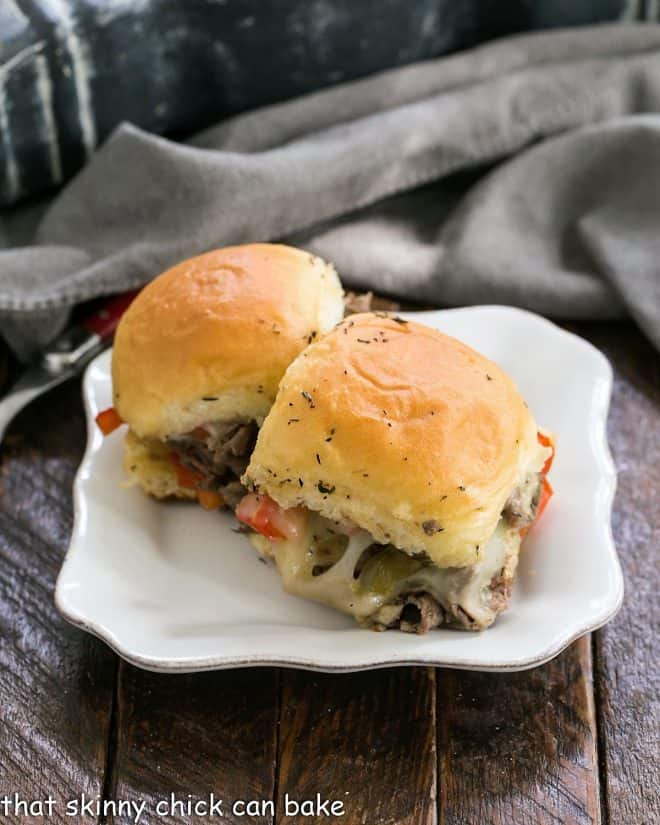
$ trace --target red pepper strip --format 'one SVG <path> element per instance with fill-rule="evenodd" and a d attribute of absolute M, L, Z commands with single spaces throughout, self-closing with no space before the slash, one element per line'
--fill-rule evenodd
<path fill-rule="evenodd" d="M 551 448 L 552 453 L 546 461 L 541 471 L 544 476 L 549 472 L 553 462 L 555 454 L 555 448 L 553 440 L 541 432 L 537 432 L 537 437 L 538 441 L 542 446 Z"/>
<path fill-rule="evenodd" d="M 199 490 L 197 494 L 198 500 L 202 507 L 207 510 L 213 510 L 218 509 L 223 506 L 224 500 L 219 492 L 210 490 Z"/>
<path fill-rule="evenodd" d="M 172 452 L 169 456 L 177 477 L 177 482 L 179 486 L 188 489 L 197 489 L 203 480 L 202 474 L 190 469 L 182 464 L 176 453 Z"/>
<path fill-rule="evenodd" d="M 542 487 L 537 508 L 536 519 L 540 518 L 554 493 L 554 491 L 549 481 L 544 476 L 543 480 Z"/>
<path fill-rule="evenodd" d="M 105 437 L 124 424 L 124 422 L 116 411 L 114 407 L 110 407 L 98 413 L 95 420 L 97 425 Z"/>

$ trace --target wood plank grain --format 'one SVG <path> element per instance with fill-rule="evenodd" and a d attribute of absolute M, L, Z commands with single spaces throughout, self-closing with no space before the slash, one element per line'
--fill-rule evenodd
<path fill-rule="evenodd" d="M 632 823 L 643 825 L 660 822 L 660 784 L 658 777 L 660 726 L 660 597 L 660 358 L 643 337 L 629 326 L 589 325 L 579 330 L 609 357 L 615 369 L 615 384 L 609 424 L 609 441 L 618 471 L 618 485 L 614 509 L 613 530 L 624 572 L 626 592 L 622 609 L 612 622 L 595 635 L 595 670 L 600 727 L 600 753 L 605 777 L 604 794 L 609 824 Z"/>
<path fill-rule="evenodd" d="M 434 670 L 423 668 L 399 669 L 332 675 L 283 672 L 278 772 L 278 825 L 298 825 L 302 822 L 340 821 L 349 825 L 434 825 L 436 821 L 435 678 Z M 345 802 L 345 815 L 335 820 L 318 817 L 304 821 L 291 810 L 287 815 L 285 804 L 287 796 L 298 801 L 315 799 L 318 793 L 322 799 Z"/>
<path fill-rule="evenodd" d="M 187 802 L 209 802 L 211 794 L 223 801 L 223 822 L 269 825 L 274 821 L 270 811 L 245 817 L 231 812 L 235 801 L 265 800 L 273 806 L 278 700 L 277 670 L 271 668 L 182 675 L 146 673 L 122 662 L 118 682 L 116 725 L 117 734 L 109 796 L 114 800 L 145 801 L 146 811 L 141 823 L 184 823 L 190 825 L 221 820 L 205 816 L 203 807 L 188 813 Z M 156 808 L 169 800 L 171 793 L 182 805 Z M 116 823 L 130 821 L 117 816 L 108 820 Z"/>
<path fill-rule="evenodd" d="M 438 677 L 440 824 L 445 825 L 580 825 L 600 822 L 595 713 L 593 701 L 590 641 L 586 636 L 547 665 L 520 673 L 488 674 L 440 670 Z"/>
<path fill-rule="evenodd" d="M 0 796 L 17 793 L 22 799 L 39 800 L 51 793 L 57 804 L 47 822 L 72 823 L 65 815 L 65 802 L 84 793 L 94 798 L 102 795 L 106 752 L 117 658 L 100 642 L 65 623 L 54 608 L 53 594 L 55 581 L 72 526 L 71 483 L 86 441 L 78 383 L 72 382 L 52 392 L 23 413 L 9 431 L 1 453 L 0 532 Z M 25 819 L 10 813 L 6 821 L 45 821 Z M 80 816 L 78 822 L 96 822 L 96 817 Z"/>

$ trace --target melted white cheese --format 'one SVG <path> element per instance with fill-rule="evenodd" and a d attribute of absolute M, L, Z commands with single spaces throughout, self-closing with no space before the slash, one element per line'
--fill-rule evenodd
<path fill-rule="evenodd" d="M 378 622 L 377 612 L 400 596 L 414 592 L 427 592 L 448 611 L 452 605 L 461 607 L 474 621 L 476 626 L 486 626 L 492 623 L 496 614 L 490 604 L 490 583 L 504 568 L 511 553 L 517 550 L 519 539 L 518 533 L 501 522 L 484 549 L 482 560 L 467 568 L 439 568 L 429 563 L 421 564 L 419 569 L 404 577 L 393 580 L 385 591 L 365 588 L 361 580 L 354 577 L 355 568 L 364 550 L 374 543 L 373 537 L 363 530 L 350 537 L 345 551 L 338 561 L 322 573 L 313 575 L 317 560 L 314 550 L 314 533 L 318 531 L 318 517 L 314 515 L 309 519 L 307 528 L 302 535 L 292 540 L 269 540 L 256 536 L 252 537 L 253 543 L 262 554 L 274 559 L 286 591 L 304 598 L 323 603 L 354 616 L 361 623 L 368 623 L 371 617 Z"/>
<path fill-rule="evenodd" d="M 346 550 L 339 561 L 322 574 L 314 576 L 307 551 L 308 542 L 292 541 L 273 542 L 273 554 L 286 591 L 302 597 L 327 604 L 341 611 L 349 613 L 359 618 L 367 617 L 377 610 L 385 601 L 384 597 L 369 593 L 360 593 L 353 575 L 355 567 L 362 553 L 373 541 L 371 535 L 363 530 L 350 538 Z"/>
<path fill-rule="evenodd" d="M 477 626 L 487 626 L 492 623 L 496 614 L 490 604 L 492 592 L 490 586 L 492 579 L 500 574 L 504 568 L 509 554 L 517 549 L 519 534 L 507 527 L 501 519 L 493 535 L 485 547 L 482 560 L 466 568 L 439 568 L 435 566 L 425 567 L 398 585 L 398 594 L 423 591 L 431 594 L 442 607 L 449 609 L 452 605 L 459 607 L 472 618 Z"/>

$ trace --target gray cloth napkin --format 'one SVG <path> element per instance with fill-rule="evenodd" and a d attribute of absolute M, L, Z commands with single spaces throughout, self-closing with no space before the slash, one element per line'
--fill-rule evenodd
<path fill-rule="evenodd" d="M 508 38 L 458 55 L 395 70 L 232 119 L 182 145 L 145 133 L 128 124 L 121 126 L 46 210 L 27 246 L 11 246 L 12 238 L 29 236 L 17 214 L 4 218 L 5 249 L 0 252 L 0 331 L 23 358 L 60 330 L 73 303 L 142 284 L 178 260 L 223 244 L 286 238 L 333 261 L 346 284 L 434 304 L 510 303 L 556 317 L 605 319 L 632 316 L 660 349 L 660 26 L 649 24 L 584 28 Z"/>

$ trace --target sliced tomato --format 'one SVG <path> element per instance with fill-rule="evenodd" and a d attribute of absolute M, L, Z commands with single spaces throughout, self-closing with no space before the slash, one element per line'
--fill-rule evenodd
<path fill-rule="evenodd" d="M 177 482 L 180 487 L 191 489 L 197 489 L 200 485 L 203 479 L 202 474 L 191 469 L 182 464 L 177 454 L 172 451 L 169 456 L 177 477 Z"/>
<path fill-rule="evenodd" d="M 303 528 L 304 513 L 299 507 L 287 510 L 281 508 L 269 495 L 249 493 L 241 500 L 236 511 L 236 516 L 239 521 L 249 526 L 257 532 L 271 539 L 295 538 L 301 533 Z"/>
<path fill-rule="evenodd" d="M 95 420 L 97 425 L 105 437 L 124 424 L 124 422 L 116 411 L 114 407 L 110 407 L 98 413 Z"/>
<path fill-rule="evenodd" d="M 555 454 L 555 447 L 554 442 L 550 437 L 539 431 L 538 430 L 537 435 L 538 442 L 543 446 L 551 449 L 551 454 L 546 461 L 541 471 L 544 476 L 547 475 L 551 468 Z"/>
<path fill-rule="evenodd" d="M 203 508 L 207 510 L 213 510 L 218 509 L 223 506 L 224 502 L 223 498 L 219 492 L 210 490 L 199 490 L 197 494 L 198 501 Z"/>

